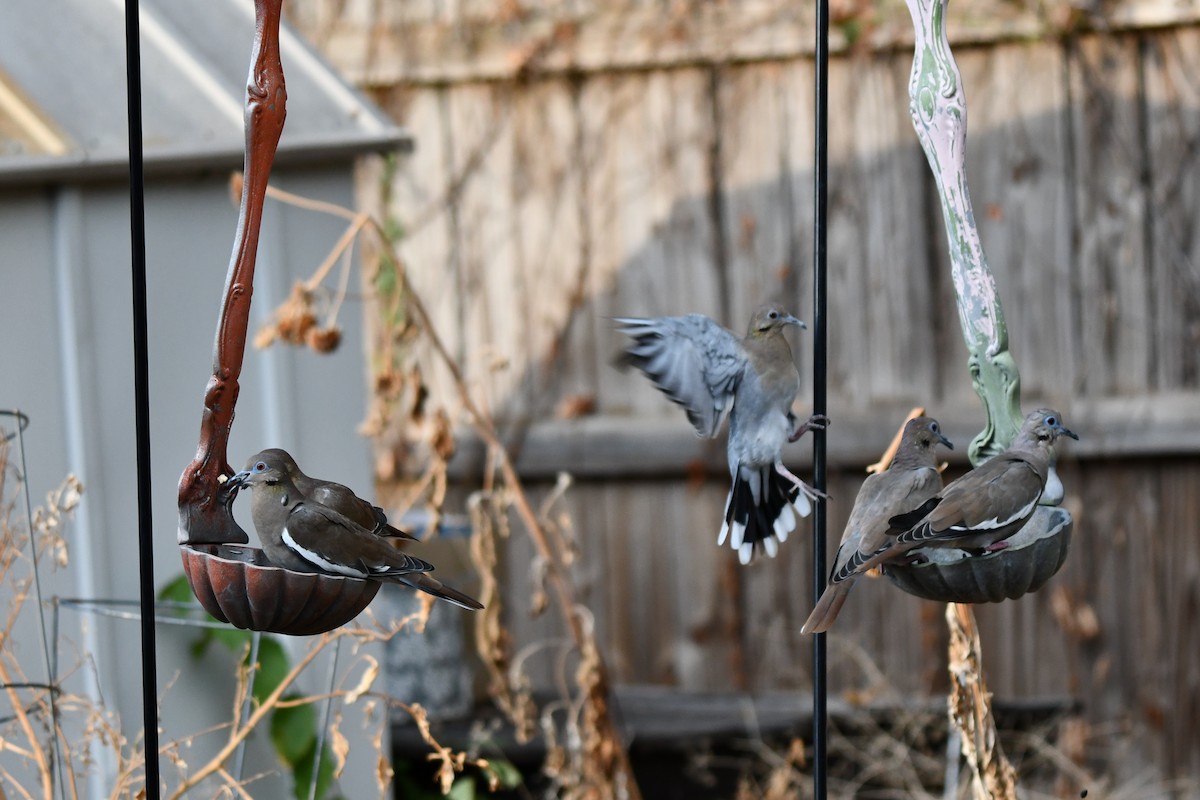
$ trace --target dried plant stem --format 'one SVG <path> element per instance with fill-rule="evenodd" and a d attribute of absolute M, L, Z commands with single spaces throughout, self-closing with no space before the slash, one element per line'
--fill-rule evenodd
<path fill-rule="evenodd" d="M 309 291 L 315 290 L 321 283 L 343 255 L 347 252 L 362 228 L 371 220 L 367 213 L 361 213 L 354 218 L 327 256 L 325 260 L 308 280 L 304 282 L 304 287 Z"/>
<path fill-rule="evenodd" d="M 223 765 L 234 753 L 237 747 L 266 716 L 280 704 L 280 698 L 292 685 L 300 674 L 331 641 L 343 633 L 322 634 L 319 641 L 292 668 L 273 691 L 258 705 L 240 728 L 233 729 L 229 739 L 223 747 L 213 758 L 185 780 L 168 796 L 168 800 L 176 800 L 184 796 L 186 792 L 208 777 L 223 770 Z"/>
<path fill-rule="evenodd" d="M 352 221 L 356 220 L 359 214 L 342 206 L 329 202 L 317 200 L 290 192 L 268 185 L 267 190 L 267 196 L 284 203 L 309 210 L 325 213 Z M 244 176 L 240 172 L 233 175 L 235 184 L 239 187 L 236 194 L 240 195 L 240 181 Z"/>
<path fill-rule="evenodd" d="M 48 758 L 33 727 L 25 708 L 25 704 L 18 695 L 17 689 L 12 686 L 14 682 L 4 659 L 0 657 L 0 683 L 4 684 L 15 717 L 29 744 L 29 751 L 21 754 L 27 758 L 31 758 L 35 763 L 42 782 L 42 797 L 46 800 L 52 800 L 53 789 L 52 776 Z M 52 699 L 46 701 L 48 707 Z"/>
<path fill-rule="evenodd" d="M 572 586 L 566 575 L 560 552 L 550 544 L 550 540 L 524 490 L 508 452 L 501 441 L 489 416 L 481 410 L 469 391 L 461 369 L 438 334 L 430 316 L 408 279 L 399 257 L 382 227 L 373 217 L 367 224 L 375 233 L 379 242 L 397 268 L 396 272 L 407 299 L 430 343 L 450 373 L 460 401 L 491 454 L 511 494 L 512 502 L 540 557 L 547 566 L 547 577 L 555 595 L 564 620 L 579 651 L 589 655 L 596 672 L 596 679 L 588 688 L 592 706 L 597 710 L 597 730 L 608 742 L 606 749 L 614 764 L 625 776 L 624 788 L 630 800 L 640 800 L 631 765 L 608 708 L 607 694 L 610 683 L 604 663 L 598 654 L 592 637 L 580 620 Z"/>
<path fill-rule="evenodd" d="M 539 554 L 549 566 L 550 580 L 564 613 L 565 620 L 577 645 L 583 645 L 583 629 L 574 610 L 576 603 L 560 562 L 522 487 L 510 458 L 490 419 L 476 404 L 466 384 L 462 371 L 438 334 L 432 320 L 419 296 L 414 290 L 404 269 L 398 267 L 397 274 L 407 298 L 432 346 L 444 363 L 451 375 L 461 403 L 493 457 L 506 483 L 512 491 L 512 498 L 518 514 L 527 528 Z M 379 223 L 372 218 L 368 224 L 375 232 L 382 246 L 388 250 L 390 259 L 397 265 L 402 263 Z"/>
<path fill-rule="evenodd" d="M 1016 800 L 1016 772 L 1003 754 L 990 705 L 990 695 L 983 677 L 981 644 L 972 607 L 965 604 L 949 603 L 947 607 L 946 618 L 950 634 L 948 666 L 951 682 L 951 690 L 948 703 L 950 724 L 960 729 L 962 753 L 972 773 L 973 796 L 978 800 Z"/>

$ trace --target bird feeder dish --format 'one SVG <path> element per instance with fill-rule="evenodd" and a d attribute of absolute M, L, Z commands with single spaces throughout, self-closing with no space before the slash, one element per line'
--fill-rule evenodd
<path fill-rule="evenodd" d="M 300 573 L 273 566 L 260 549 L 228 544 L 202 544 L 181 546 L 184 571 L 195 595 L 206 611 L 217 619 L 243 629 L 292 635 L 313 635 L 332 630 L 352 620 L 368 606 L 379 590 L 380 582 L 333 575 Z"/>
<path fill-rule="evenodd" d="M 967 604 L 993 603 L 1016 598 L 1039 589 L 1061 568 L 1068 554 L 1073 526 L 1071 514 L 1063 508 L 1039 506 L 1027 524 L 1009 539 L 1006 549 L 977 556 L 963 550 L 940 551 L 921 548 L 911 551 L 914 556 L 933 555 L 932 559 L 922 563 L 907 564 L 888 563 L 883 572 L 901 590 L 924 599 Z"/>

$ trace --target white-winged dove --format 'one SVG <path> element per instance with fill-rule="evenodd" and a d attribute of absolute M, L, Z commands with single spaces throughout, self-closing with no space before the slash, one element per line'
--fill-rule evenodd
<path fill-rule="evenodd" d="M 254 459 L 269 459 L 283 467 L 295 486 L 305 498 L 319 503 L 340 513 L 378 536 L 396 540 L 419 541 L 417 538 L 389 524 L 383 509 L 358 496 L 348 487 L 340 483 L 310 477 L 303 472 L 290 454 L 281 448 L 270 448 L 260 452 Z"/>
<path fill-rule="evenodd" d="M 843 569 L 862 572 L 917 548 L 954 548 L 968 550 L 997 551 L 1007 546 L 1006 538 L 1016 533 L 1030 519 L 1045 488 L 1054 443 L 1060 435 L 1078 439 L 1077 435 L 1064 426 L 1060 414 L 1053 409 L 1041 408 L 1027 415 L 1020 430 L 1008 449 L 947 485 L 940 493 L 917 508 L 889 519 L 889 540 L 868 559 L 853 558 Z"/>
<path fill-rule="evenodd" d="M 922 416 L 909 420 L 904 427 L 899 447 L 889 469 L 868 476 L 860 488 L 843 534 L 827 586 L 802 628 L 802 634 L 826 632 L 836 619 L 854 583 L 862 572 L 847 567 L 853 561 L 866 561 L 887 543 L 890 519 L 924 504 L 942 489 L 942 479 L 937 467 L 935 448 L 940 443 L 953 450 L 953 445 L 942 433 L 936 420 Z"/>
<path fill-rule="evenodd" d="M 729 417 L 728 460 L 732 483 L 717 544 L 728 540 L 743 564 L 748 563 L 760 543 L 771 557 L 796 525 L 793 505 L 803 517 L 811 512 L 810 498 L 821 496 L 782 465 L 781 448 L 811 428 L 823 428 L 829 421 L 823 416 L 814 416 L 798 427 L 791 407 L 801 382 L 783 330 L 786 326 L 806 327 L 802 321 L 775 307 L 763 306 L 754 313 L 746 336 L 740 339 L 708 317 L 699 314 L 651 319 L 615 318 L 622 331 L 634 340 L 626 350 L 628 361 L 642 370 L 669 399 L 682 406 L 701 437 L 715 438 L 725 417 Z"/>
<path fill-rule="evenodd" d="M 277 451 L 265 451 L 249 459 L 246 469 L 232 477 L 228 483 L 230 489 L 246 485 L 252 490 L 251 513 L 264 553 L 274 565 L 297 572 L 337 574 L 355 578 L 403 583 L 468 609 L 483 608 L 479 602 L 427 575 L 434 567 L 427 562 L 397 550 L 383 538 L 334 509 L 306 497 L 295 484 Z"/>

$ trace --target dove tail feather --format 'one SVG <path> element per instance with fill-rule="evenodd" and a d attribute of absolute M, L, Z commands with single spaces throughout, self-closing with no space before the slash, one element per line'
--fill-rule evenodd
<path fill-rule="evenodd" d="M 395 547 L 403 547 L 402 543 L 408 541 L 421 541 L 418 538 L 385 522 L 379 523 L 372 533 L 387 540 Z"/>
<path fill-rule="evenodd" d="M 729 532 L 735 532 L 729 544 L 738 551 L 741 562 L 747 564 L 760 545 L 773 557 L 777 549 L 778 541 L 785 539 L 795 526 L 795 513 L 792 507 L 799 494 L 799 488 L 776 472 L 771 465 L 757 470 L 738 468 L 727 500 L 722 535 L 718 543 L 722 545 Z"/>
<path fill-rule="evenodd" d="M 805 622 L 800 631 L 804 634 L 824 633 L 832 626 L 847 598 L 853 581 L 829 584 L 822 594 L 814 609 Z"/>
<path fill-rule="evenodd" d="M 408 573 L 396 578 L 400 582 L 420 590 L 440 599 L 446 600 L 468 610 L 478 610 L 485 607 L 478 601 L 424 573 Z"/>

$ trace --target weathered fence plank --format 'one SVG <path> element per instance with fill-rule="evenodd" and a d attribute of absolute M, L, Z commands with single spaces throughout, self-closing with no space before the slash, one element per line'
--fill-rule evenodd
<path fill-rule="evenodd" d="M 1151 186 L 1151 245 L 1153 256 L 1151 280 L 1156 354 L 1156 367 L 1153 378 L 1159 390 L 1200 387 L 1200 176 L 1200 28 L 1165 31 L 1144 39 L 1143 66 L 1145 77 L 1146 134 Z"/>
<path fill-rule="evenodd" d="M 1143 180 L 1145 156 L 1139 113 L 1137 41 L 1131 38 L 1118 39 L 1086 37 L 1069 49 L 1069 82 L 1072 137 L 1069 147 L 1074 160 L 1076 217 L 1073 236 L 1078 243 L 1074 264 L 1082 351 L 1080 379 L 1073 388 L 1080 394 L 1127 394 L 1148 386 L 1152 369 L 1150 288 L 1145 228 L 1148 212 Z"/>
<path fill-rule="evenodd" d="M 1021 371 L 1024 392 L 1065 401 L 1074 385 L 1078 354 L 1072 350 L 1079 340 L 1071 334 L 1071 250 L 1070 151 L 1063 109 L 1066 103 L 1062 49 L 1030 42 L 964 51 L 958 59 L 968 99 L 967 169 L 981 240 L 998 285 L 1009 330 L 1010 345 Z"/>

